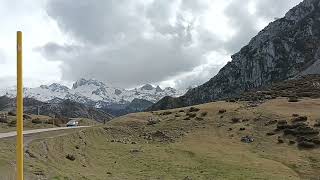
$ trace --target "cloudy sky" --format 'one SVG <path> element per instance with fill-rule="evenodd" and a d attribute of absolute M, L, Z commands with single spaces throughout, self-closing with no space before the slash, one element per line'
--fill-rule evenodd
<path fill-rule="evenodd" d="M 24 32 L 24 74 L 26 86 L 32 87 L 55 82 L 70 85 L 71 82 L 80 78 L 94 78 L 113 86 L 128 88 L 150 83 L 164 87 L 171 86 L 178 88 L 183 88 L 204 83 L 216 74 L 222 66 L 231 60 L 230 56 L 237 51 L 270 22 L 277 18 L 284 16 L 287 11 L 303 0 L 133 0 L 1 0 L 0 5 L 0 19 L 1 23 L 0 34 L 0 87 L 15 86 L 16 61 L 15 48 L 17 29 Z"/>

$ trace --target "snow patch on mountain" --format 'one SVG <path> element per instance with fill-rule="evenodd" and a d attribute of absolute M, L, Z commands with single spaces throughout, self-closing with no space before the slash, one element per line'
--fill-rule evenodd
<path fill-rule="evenodd" d="M 45 102 L 52 102 L 63 99 L 69 99 L 78 102 L 92 105 L 97 107 L 101 107 L 106 104 L 126 104 L 131 102 L 135 99 L 141 99 L 150 101 L 154 103 L 166 96 L 178 97 L 182 95 L 187 91 L 183 90 L 178 90 L 168 87 L 162 90 L 159 86 L 155 87 L 149 84 L 147 84 L 139 88 L 129 90 L 121 88 L 110 87 L 102 82 L 96 80 L 90 79 L 80 79 L 74 83 L 71 89 L 65 86 L 55 83 L 48 86 L 44 85 L 34 88 L 24 88 L 24 96 L 29 98 L 33 98 L 40 101 Z M 0 94 L 1 96 L 5 95 L 12 98 L 16 96 L 16 92 L 15 88 L 8 88 L 6 89 L 0 89 Z"/>

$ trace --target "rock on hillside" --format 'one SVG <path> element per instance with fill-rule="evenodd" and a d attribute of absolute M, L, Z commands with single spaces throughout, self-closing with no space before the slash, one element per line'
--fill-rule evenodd
<path fill-rule="evenodd" d="M 177 98 L 165 98 L 161 100 L 150 109 L 152 110 L 172 108 L 204 103 L 216 100 L 232 97 L 249 90 L 269 85 L 275 82 L 280 82 L 289 78 L 293 78 L 301 75 L 312 74 L 320 74 L 320 0 L 305 0 L 301 3 L 292 9 L 282 18 L 271 23 L 250 41 L 248 45 L 244 47 L 237 53 L 232 56 L 232 61 L 222 68 L 218 74 L 206 83 L 196 88 L 189 90 L 184 96 Z"/>

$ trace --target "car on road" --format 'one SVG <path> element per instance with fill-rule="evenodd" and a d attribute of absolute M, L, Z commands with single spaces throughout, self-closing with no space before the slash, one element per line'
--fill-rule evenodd
<path fill-rule="evenodd" d="M 68 127 L 77 127 L 79 123 L 77 120 L 71 120 L 65 125 Z"/>

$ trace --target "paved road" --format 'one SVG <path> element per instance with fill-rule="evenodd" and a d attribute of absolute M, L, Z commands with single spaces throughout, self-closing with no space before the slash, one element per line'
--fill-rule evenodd
<path fill-rule="evenodd" d="M 63 127 L 53 128 L 41 129 L 27 130 L 22 133 L 25 135 L 30 134 L 34 134 L 44 132 L 54 131 L 61 130 L 70 129 L 87 128 L 91 126 L 79 126 L 77 127 Z M 9 137 L 13 137 L 16 136 L 16 131 L 14 131 L 12 132 L 4 133 L 0 133 L 0 139 Z"/>

